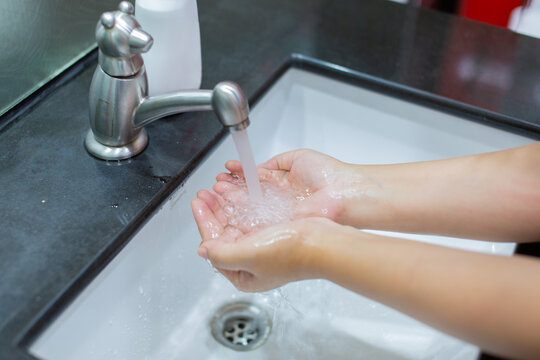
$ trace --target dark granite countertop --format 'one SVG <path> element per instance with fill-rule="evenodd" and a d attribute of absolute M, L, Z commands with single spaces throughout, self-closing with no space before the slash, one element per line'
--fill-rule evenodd
<path fill-rule="evenodd" d="M 119 250 L 133 232 L 185 178 L 224 133 L 219 122 L 212 113 L 183 114 L 148 125 L 150 145 L 142 155 L 119 164 L 97 160 L 88 155 L 83 147 L 83 139 L 88 128 L 87 107 L 88 88 L 96 62 L 89 61 L 89 66 L 73 79 L 57 89 L 25 114 L 0 131 L 0 326 L 0 359 L 29 359 L 26 349 L 17 344 L 32 322 L 76 279 Z M 452 104 L 475 119 L 527 131 L 535 137 L 540 133 L 540 40 L 518 35 L 506 30 L 427 10 L 409 7 L 382 0 L 235 0 L 223 1 L 199 0 L 203 61 L 203 87 L 210 88 L 221 80 L 237 81 L 252 101 L 276 74 L 287 65 L 307 66 L 311 63 L 290 55 L 297 54 L 342 67 L 333 69 L 349 78 L 377 78 L 382 87 L 389 83 L 396 91 L 417 96 L 432 105 Z"/>

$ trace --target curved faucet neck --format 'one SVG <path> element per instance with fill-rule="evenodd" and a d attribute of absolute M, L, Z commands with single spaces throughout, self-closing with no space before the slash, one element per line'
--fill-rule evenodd
<path fill-rule="evenodd" d="M 247 100 L 241 88 L 236 83 L 225 81 L 217 84 L 213 90 L 184 90 L 161 95 L 143 98 L 133 113 L 133 127 L 136 128 L 142 127 L 151 122 L 165 116 L 180 113 L 194 111 L 205 111 L 214 110 L 222 124 L 232 130 L 241 130 L 249 126 L 249 108 Z"/>
<path fill-rule="evenodd" d="M 213 109 L 212 104 L 212 90 L 184 90 L 166 94 L 144 98 L 135 110 L 133 118 L 133 125 L 135 128 L 142 127 L 154 121 L 166 116 L 185 112 L 200 111 L 209 111 Z"/>

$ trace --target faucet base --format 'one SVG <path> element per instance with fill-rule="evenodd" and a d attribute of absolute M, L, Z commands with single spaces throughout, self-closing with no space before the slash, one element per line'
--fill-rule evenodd
<path fill-rule="evenodd" d="M 96 140 L 91 129 L 88 132 L 84 142 L 87 151 L 93 156 L 103 160 L 124 160 L 135 156 L 143 151 L 146 147 L 148 143 L 148 136 L 146 130 L 143 128 L 137 138 L 132 142 L 120 147 L 104 145 Z"/>

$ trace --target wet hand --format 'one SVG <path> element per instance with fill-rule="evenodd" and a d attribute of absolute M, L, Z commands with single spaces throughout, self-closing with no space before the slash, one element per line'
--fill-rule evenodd
<path fill-rule="evenodd" d="M 255 292 L 271 290 L 287 283 L 314 277 L 316 273 L 314 264 L 317 264 L 311 250 L 314 239 L 308 234 L 314 234 L 313 229 L 318 228 L 330 229 L 338 225 L 326 219 L 318 218 L 302 219 L 287 223 L 275 225 L 256 231 L 248 232 L 244 229 L 233 227 L 227 223 L 223 215 L 221 206 L 224 202 L 215 194 L 204 190 L 198 193 L 198 198 L 192 201 L 192 209 L 203 240 L 197 254 L 211 262 L 214 267 L 230 280 L 233 285 L 243 292 Z M 319 235 L 326 232 L 318 231 Z"/>
<path fill-rule="evenodd" d="M 338 222 L 344 210 L 343 198 L 352 191 L 354 174 L 349 165 L 321 153 L 311 150 L 304 149 L 289 152 L 276 156 L 258 167 L 258 173 L 262 184 L 268 183 L 288 193 L 296 200 L 294 204 L 294 218 L 317 217 L 325 217 Z M 231 172 L 219 174 L 214 189 L 217 193 L 226 198 L 239 192 L 239 186 L 236 180 L 244 177 L 241 163 L 235 160 L 226 162 L 226 168 Z"/>

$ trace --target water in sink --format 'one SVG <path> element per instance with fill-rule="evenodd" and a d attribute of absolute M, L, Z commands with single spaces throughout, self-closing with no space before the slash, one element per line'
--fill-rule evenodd
<path fill-rule="evenodd" d="M 42 359 L 312 359 L 476 359 L 480 349 L 435 330 L 396 311 L 326 281 L 316 280 L 289 284 L 277 292 L 250 295 L 240 293 L 196 255 L 200 240 L 189 203 L 199 189 L 211 187 L 226 161 L 237 157 L 232 139 L 227 138 L 172 196 L 111 262 L 41 335 L 30 348 L 31 353 Z M 249 129 L 256 161 L 261 163 L 277 153 L 308 146 L 347 162 L 370 164 L 432 160 L 498 150 L 528 144 L 533 140 L 299 70 L 293 69 L 287 72 L 253 108 Z M 226 348 L 214 339 L 210 330 L 211 319 L 224 303 L 245 300 L 262 305 L 272 317 L 273 329 L 266 343 L 258 349 L 243 353 Z M 476 251 L 508 255 L 513 253 L 514 245 L 406 234 L 391 234 L 419 241 L 424 241 Z"/>

